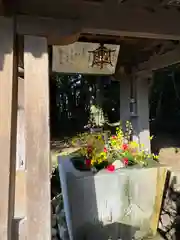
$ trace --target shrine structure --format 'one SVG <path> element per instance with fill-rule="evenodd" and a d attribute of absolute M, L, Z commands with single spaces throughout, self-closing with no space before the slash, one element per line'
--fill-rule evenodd
<path fill-rule="evenodd" d="M 154 71 L 180 62 L 180 29 L 178 24 L 180 20 L 180 0 L 76 0 L 54 0 L 50 1 L 34 0 L 10 0 L 6 1 L 0 0 L 0 133 L 0 231 L 0 240 L 14 240 L 14 219 L 21 221 L 28 240 L 49 240 L 51 236 L 50 180 L 49 117 L 49 76 L 51 68 L 51 60 L 49 56 L 49 48 L 53 45 L 68 45 L 77 41 L 115 44 L 120 46 L 118 61 L 113 79 L 120 81 L 120 104 L 121 120 L 131 120 L 136 131 L 136 137 L 150 150 L 149 133 L 149 122 L 148 91 L 152 76 Z M 130 104 L 134 104 L 133 111 Z"/>

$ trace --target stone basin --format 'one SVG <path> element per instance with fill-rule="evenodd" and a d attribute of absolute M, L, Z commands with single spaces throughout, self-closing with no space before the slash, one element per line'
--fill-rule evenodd
<path fill-rule="evenodd" d="M 74 168 L 71 160 L 72 156 L 59 156 L 59 170 L 66 218 L 70 239 L 71 240 L 115 240 L 122 239 L 120 240 L 142 239 L 142 238 L 156 235 L 162 198 L 167 171 L 167 167 L 154 162 L 147 168 L 130 167 L 130 168 L 119 169 L 114 172 L 108 172 L 107 170 L 103 170 L 94 175 L 90 172 L 80 171 Z"/>

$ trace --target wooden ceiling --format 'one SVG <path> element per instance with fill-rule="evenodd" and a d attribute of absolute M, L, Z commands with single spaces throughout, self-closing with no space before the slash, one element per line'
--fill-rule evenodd
<path fill-rule="evenodd" d="M 126 71 L 131 71 L 132 68 L 136 68 L 140 64 L 144 62 L 149 60 L 152 56 L 157 55 L 155 56 L 161 55 L 176 48 L 179 44 L 179 41 L 154 39 L 140 38 L 127 37 L 113 36 L 94 34 L 81 34 L 79 38 L 79 41 L 86 42 L 96 42 L 108 44 L 114 44 L 119 45 L 121 46 L 118 60 L 117 69 L 121 66 L 125 67 Z"/>
<path fill-rule="evenodd" d="M 169 39 L 180 40 L 180 29 L 178 25 L 180 21 L 180 14 L 178 0 L 175 2 L 172 0 L 53 0 L 49 1 L 41 0 L 0 0 L 4 2 L 4 14 L 13 15 L 14 14 L 23 16 L 37 18 L 47 18 L 56 19 L 63 23 L 59 25 L 59 32 L 67 32 L 70 28 L 73 34 L 78 31 L 81 33 L 95 33 L 108 35 L 150 38 Z M 44 20 L 44 24 L 48 21 Z M 21 22 L 21 26 L 25 23 Z M 30 20 L 27 20 L 29 25 Z M 35 19 L 33 19 L 34 23 Z"/>
<path fill-rule="evenodd" d="M 34 35 L 47 36 L 49 43 L 54 45 L 60 37 L 62 42 L 62 36 L 79 36 L 79 41 L 100 42 L 122 45 L 119 57 L 119 64 L 125 66 L 129 69 L 147 60 L 154 55 L 161 55 L 167 51 L 172 50 L 179 44 L 180 38 L 180 30 L 179 26 L 180 18 L 180 0 L 75 0 L 53 0 L 49 1 L 41 0 L 4 0 L 0 0 L 4 5 L 4 14 L 12 15 L 17 14 L 17 30 L 19 34 L 30 34 Z"/>
<path fill-rule="evenodd" d="M 5 6 L 9 6 L 13 4 L 14 9 L 16 6 L 16 11 L 19 13 L 40 13 L 46 15 L 60 13 L 62 14 L 62 17 L 66 17 L 68 13 L 73 17 L 77 17 L 81 15 L 84 9 L 87 14 L 87 7 L 91 8 L 92 4 L 101 7 L 108 6 L 110 11 L 118 7 L 126 7 L 149 12 L 153 12 L 157 11 L 161 9 L 175 9 L 179 10 L 180 6 L 180 0 L 75 0 L 77 1 L 69 0 L 60 0 L 62 1 L 56 0 L 47 1 L 41 0 L 25 0 L 27 1 L 21 0 L 10 0 L 6 1 L 4 0 Z"/>
<path fill-rule="evenodd" d="M 9 14 L 16 13 L 20 14 L 37 15 L 52 17 L 53 16 L 59 18 L 59 17 L 63 18 L 70 17 L 75 19 L 87 14 L 89 11 L 89 14 L 93 14 L 92 10 L 96 7 L 101 9 L 106 8 L 110 13 L 107 17 L 111 20 L 113 10 L 117 10 L 117 8 L 127 8 L 136 10 L 140 11 L 151 12 L 156 12 L 163 9 L 170 10 L 175 10 L 179 11 L 180 7 L 180 0 L 53 0 L 49 1 L 39 0 L 0 0 L 0 10 L 3 6 L 4 11 Z"/>

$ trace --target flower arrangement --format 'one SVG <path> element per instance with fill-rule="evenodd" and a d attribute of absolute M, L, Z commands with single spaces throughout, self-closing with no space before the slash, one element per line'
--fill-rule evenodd
<path fill-rule="evenodd" d="M 110 171 L 114 171 L 116 169 L 115 162 L 120 161 L 121 167 L 125 167 L 135 165 L 139 165 L 143 167 L 147 166 L 150 160 L 158 160 L 158 156 L 151 154 L 145 149 L 143 145 L 131 140 L 132 133 L 133 131 L 131 123 L 127 120 L 125 130 L 124 132 L 121 124 L 119 128 L 116 128 L 116 134 L 109 137 L 106 144 L 104 140 L 103 134 L 83 134 L 74 139 L 74 144 L 81 144 L 79 154 L 85 157 L 85 165 L 90 169 L 96 169 L 97 171 L 105 168 Z"/>
<path fill-rule="evenodd" d="M 107 150 L 105 146 L 105 143 L 103 135 L 99 133 L 93 133 L 89 134 L 85 133 L 86 134 L 81 134 L 74 138 L 72 142 L 73 146 L 80 146 L 79 154 L 85 158 L 85 164 L 89 169 L 93 169 L 91 168 L 98 170 L 105 168 L 109 165 Z"/>

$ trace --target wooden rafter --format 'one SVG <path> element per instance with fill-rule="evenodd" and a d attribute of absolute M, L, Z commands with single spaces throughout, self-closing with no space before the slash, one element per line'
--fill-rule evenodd
<path fill-rule="evenodd" d="M 176 7 L 180 7 L 180 1 L 178 0 L 162 0 L 161 3 L 161 4 L 165 6 Z"/>
<path fill-rule="evenodd" d="M 117 9 L 113 9 L 113 14 L 111 14 L 111 18 L 108 17 L 111 11 L 108 8 L 95 6 L 91 6 L 87 7 L 85 4 L 83 12 L 79 18 L 75 19 L 71 19 L 70 15 L 65 19 L 58 19 L 34 17 L 33 18 L 26 16 L 18 16 L 17 21 L 17 31 L 21 34 L 33 34 L 41 36 L 46 36 L 50 39 L 52 44 L 54 39 L 59 39 L 65 36 L 71 35 L 76 33 L 84 33 L 101 34 L 117 36 L 137 37 L 146 38 L 163 39 L 176 40 L 180 40 L 180 29 L 177 23 L 180 22 L 180 13 L 177 11 L 172 10 L 174 9 L 168 11 L 163 9 L 153 13 L 149 13 L 145 11 L 141 11 L 134 9 L 126 7 L 117 7 Z"/>
<path fill-rule="evenodd" d="M 51 18 L 34 17 L 26 16 L 17 16 L 17 33 L 21 35 L 27 35 L 42 36 L 47 37 L 48 43 L 49 44 L 54 45 L 58 44 L 63 45 L 70 44 L 77 41 L 79 37 L 80 33 L 80 25 L 78 19 L 77 21 L 69 19 L 59 19 L 59 20 Z"/>
<path fill-rule="evenodd" d="M 116 8 L 111 16 L 110 20 L 106 17 L 111 12 L 107 9 L 103 8 L 99 9 L 95 8 L 89 8 L 89 11 L 93 13 L 92 17 L 86 18 L 84 10 L 84 17 L 83 32 L 89 32 L 93 33 L 94 32 L 98 33 L 102 32 L 108 34 L 133 37 L 137 37 L 167 39 L 180 39 L 180 29 L 176 28 L 177 24 L 176 23 L 180 21 L 180 16 L 179 12 L 172 9 L 168 11 L 161 9 L 153 13 L 149 13 L 144 11 L 122 6 L 123 7 Z"/>
<path fill-rule="evenodd" d="M 2 15 L 4 11 L 4 4 L 3 0 L 0 0 L 0 14 Z"/>
<path fill-rule="evenodd" d="M 141 75 L 145 74 L 145 75 L 149 72 L 156 71 L 154 70 L 162 69 L 168 66 L 170 66 L 176 64 L 180 62 L 180 46 L 177 46 L 175 49 L 164 54 L 160 55 L 156 55 L 152 56 L 149 60 L 143 63 L 138 66 L 138 69 L 136 69 L 136 73 L 137 75 Z"/>

